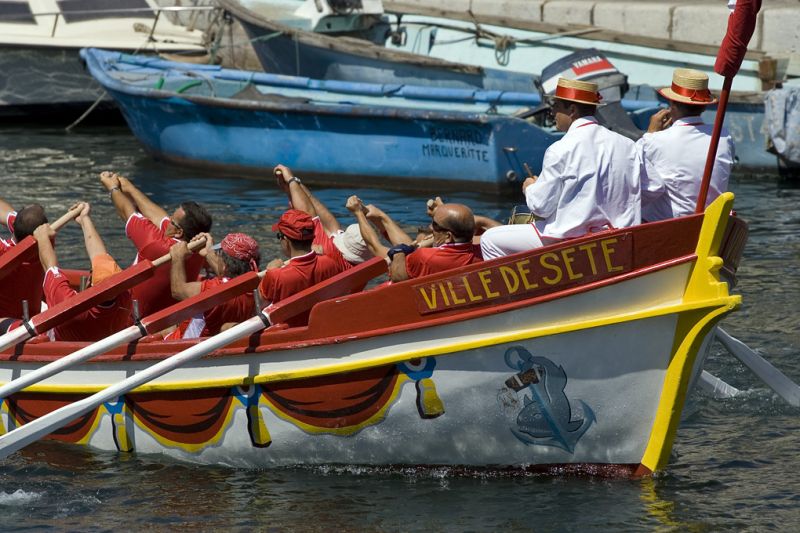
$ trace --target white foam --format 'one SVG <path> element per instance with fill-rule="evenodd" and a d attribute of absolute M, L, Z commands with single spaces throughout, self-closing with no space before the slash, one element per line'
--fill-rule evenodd
<path fill-rule="evenodd" d="M 27 492 L 21 489 L 17 489 L 15 492 L 11 493 L 0 491 L 0 505 L 15 505 L 26 504 L 38 500 L 42 497 L 42 494 L 34 492 Z"/>

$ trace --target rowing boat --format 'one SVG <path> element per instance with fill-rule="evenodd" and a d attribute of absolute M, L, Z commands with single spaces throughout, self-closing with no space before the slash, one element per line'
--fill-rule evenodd
<path fill-rule="evenodd" d="M 40 417 L 191 352 L 195 355 L 125 392 L 113 392 L 51 434 L 50 439 L 110 451 L 157 453 L 196 463 L 270 467 L 301 464 L 450 465 L 628 476 L 646 475 L 666 468 L 690 385 L 702 369 L 703 350 L 716 323 L 740 305 L 741 298 L 730 293 L 729 277 L 737 268 L 747 234 L 746 224 L 731 214 L 733 195 L 725 192 L 703 214 L 592 234 L 515 255 L 370 290 L 358 290 L 367 279 L 386 271 L 379 258 L 267 308 L 268 328 L 257 317 L 236 327 L 238 338 L 227 337 L 211 352 L 198 349 L 216 338 L 165 342 L 155 335 L 114 349 L 3 398 L 0 409 L 3 432 L 23 429 Z M 28 342 L 0 353 L 0 382 L 6 383 L 86 346 L 80 343 Z M 15 433 L 0 435 L 0 453 Z"/>

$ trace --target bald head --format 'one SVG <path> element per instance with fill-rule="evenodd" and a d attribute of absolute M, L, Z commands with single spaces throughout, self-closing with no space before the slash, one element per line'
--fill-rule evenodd
<path fill-rule="evenodd" d="M 475 225 L 473 212 L 466 205 L 454 203 L 447 203 L 439 206 L 434 210 L 432 219 L 434 223 L 434 230 L 437 226 L 453 234 L 454 243 L 471 242 L 474 234 Z"/>

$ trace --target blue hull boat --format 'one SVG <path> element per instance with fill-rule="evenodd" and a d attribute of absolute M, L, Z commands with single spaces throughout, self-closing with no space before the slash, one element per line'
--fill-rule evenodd
<path fill-rule="evenodd" d="M 114 97 L 134 134 L 154 157 L 176 163 L 206 167 L 227 172 L 265 175 L 277 163 L 287 164 L 305 178 L 330 185 L 356 183 L 385 188 L 435 189 L 456 184 L 489 191 L 515 190 L 528 174 L 540 172 L 544 150 L 561 135 L 514 116 L 515 110 L 540 103 L 537 94 L 328 81 L 187 64 L 86 48 L 80 52 L 91 74 Z"/>
<path fill-rule="evenodd" d="M 219 0 L 220 5 L 228 11 L 243 25 L 265 70 L 269 72 L 308 76 L 316 78 L 377 83 L 406 83 L 430 86 L 523 92 L 534 91 L 538 75 L 552 60 L 583 48 L 598 47 L 615 65 L 634 70 L 636 74 L 622 104 L 639 129 L 646 129 L 649 118 L 660 105 L 655 90 L 641 80 L 647 80 L 657 86 L 669 85 L 673 67 L 687 64 L 710 71 L 715 56 L 698 44 L 688 51 L 648 48 L 615 42 L 599 44 L 590 33 L 566 32 L 564 36 L 552 38 L 543 33 L 495 26 L 482 22 L 483 37 L 476 34 L 475 23 L 435 17 L 403 14 L 401 19 L 393 14 L 371 28 L 341 36 L 313 32 L 291 17 L 273 19 L 265 15 L 267 6 L 276 17 L 282 12 L 276 8 L 292 3 L 285 0 L 250 0 L 242 3 L 232 0 Z M 736 142 L 737 172 L 774 172 L 777 164 L 776 156 L 766 150 L 767 140 L 763 130 L 764 116 L 763 92 L 755 91 L 748 93 L 737 93 L 728 104 L 725 123 Z M 758 59 L 747 59 L 740 82 L 750 84 L 739 88 L 748 91 L 757 81 Z M 512 39 L 503 54 L 497 56 L 497 40 L 491 36 L 510 35 Z M 710 107 L 704 116 L 705 122 L 713 123 L 716 109 Z"/>

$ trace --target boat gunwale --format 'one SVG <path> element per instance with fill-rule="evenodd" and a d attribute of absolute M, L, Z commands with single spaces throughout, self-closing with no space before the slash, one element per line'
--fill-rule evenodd
<path fill-rule="evenodd" d="M 290 328 L 280 324 L 272 326 L 257 336 L 259 344 L 254 344 L 251 338 L 243 339 L 205 356 L 203 360 L 235 356 L 244 356 L 287 349 L 296 349 L 334 344 L 374 337 L 417 328 L 434 327 L 540 304 L 615 284 L 696 260 L 696 253 L 692 252 L 641 267 L 609 277 L 543 294 L 524 297 L 498 304 L 453 309 L 439 313 L 434 317 L 421 319 L 401 325 L 387 325 L 372 330 L 315 336 L 314 326 L 322 319 L 315 318 L 315 314 L 322 314 L 324 308 L 333 304 L 370 294 L 362 292 L 319 302 L 312 307 L 308 325 Z M 397 292 L 415 285 L 452 277 L 522 259 L 529 255 L 543 254 L 569 246 L 574 246 L 595 240 L 632 233 L 632 228 L 620 228 L 591 234 L 527 251 L 393 284 Z M 109 353 L 94 358 L 91 362 L 97 363 L 147 361 L 161 360 L 198 342 L 181 340 L 152 343 L 146 342 L 140 344 L 146 350 L 139 352 L 140 342 L 132 343 L 136 351 L 130 352 L 130 345 L 122 346 Z M 64 355 L 67 351 L 81 348 L 91 343 L 44 342 L 40 343 L 23 343 L 0 354 L 0 361 L 29 362 L 51 361 Z M 689 226 L 702 222 L 703 215 L 693 215 L 671 220 L 680 221 Z M 36 353 L 40 347 L 57 349 L 63 348 L 64 354 L 26 353 L 27 346 Z M 672 221 L 661 221 L 633 227 L 658 226 L 664 227 Z M 261 340 L 266 337 L 276 337 L 278 342 L 267 345 Z M 168 352 L 157 352 L 165 346 L 174 348 Z"/>
<path fill-rule="evenodd" d="M 175 104 L 183 101 L 210 107 L 284 113 L 288 111 L 302 114 L 347 116 L 372 118 L 376 117 L 431 120 L 447 122 L 471 122 L 483 125 L 495 122 L 509 121 L 527 125 L 540 131 L 546 135 L 561 136 L 557 132 L 551 131 L 513 115 L 485 113 L 468 111 L 441 111 L 434 109 L 408 108 L 390 105 L 362 104 L 278 102 L 259 101 L 177 93 L 173 91 L 143 87 L 120 80 L 109 74 L 103 65 L 90 66 L 93 75 L 105 88 L 121 93 L 156 100 L 173 100 Z M 90 53 L 83 55 L 88 64 L 94 61 L 101 61 Z M 445 100 L 418 100 L 434 105 Z M 486 107 L 493 107 L 495 103 L 485 102 Z M 234 83 L 245 83 L 244 81 L 222 80 Z M 477 102 L 473 105 L 480 105 L 484 102 Z M 310 87 L 309 91 L 316 90 Z M 515 104 L 504 104 L 510 106 Z"/>

